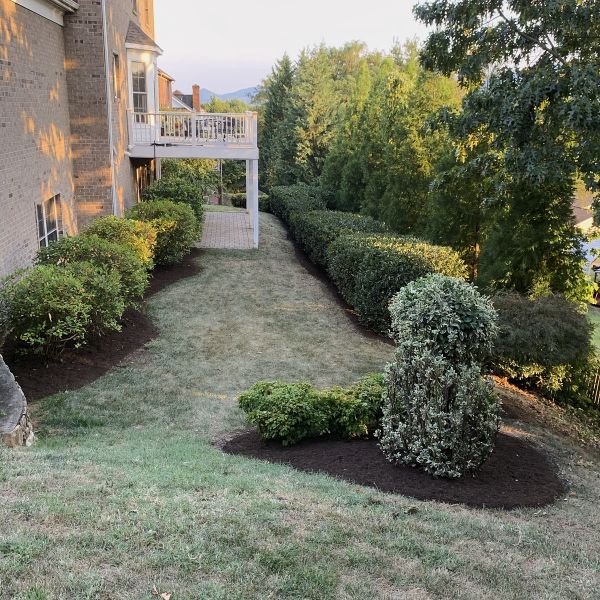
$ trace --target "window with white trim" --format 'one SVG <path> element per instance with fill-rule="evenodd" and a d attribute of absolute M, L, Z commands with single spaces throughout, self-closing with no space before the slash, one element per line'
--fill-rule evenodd
<path fill-rule="evenodd" d="M 36 205 L 36 212 L 38 232 L 38 241 L 40 247 L 47 247 L 50 243 L 59 239 L 60 235 L 60 218 L 61 214 L 60 193 L 43 202 Z"/>
<path fill-rule="evenodd" d="M 144 63 L 135 61 L 131 63 L 133 100 L 133 108 L 135 113 L 147 113 L 148 109 L 148 98 L 146 80 L 146 68 Z"/>

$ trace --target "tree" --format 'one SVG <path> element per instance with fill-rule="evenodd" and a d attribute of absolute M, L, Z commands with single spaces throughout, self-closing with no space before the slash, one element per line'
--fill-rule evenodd
<path fill-rule="evenodd" d="M 422 53 L 423 65 L 449 75 L 456 71 L 460 85 L 468 90 L 460 117 L 454 121 L 452 131 L 457 138 L 465 164 L 481 159 L 480 140 L 490 144 L 491 151 L 500 155 L 503 176 L 495 178 L 496 187 L 491 192 L 500 209 L 500 216 L 482 253 L 480 280 L 490 287 L 508 286 L 528 294 L 544 288 L 580 299 L 587 291 L 581 266 L 580 237 L 575 228 L 570 206 L 578 173 L 590 189 L 598 190 L 600 158 L 600 113 L 597 109 L 600 99 L 600 24 L 597 18 L 597 3 L 592 0 L 566 0 L 559 2 L 533 2 L 529 0 L 439 0 L 420 3 L 414 11 L 420 20 L 437 28 L 428 38 Z"/>

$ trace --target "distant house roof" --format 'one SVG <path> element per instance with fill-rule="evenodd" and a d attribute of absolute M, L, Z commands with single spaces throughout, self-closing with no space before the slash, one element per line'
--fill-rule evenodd
<path fill-rule="evenodd" d="M 585 232 L 589 230 L 593 225 L 593 218 L 594 214 L 592 208 L 593 194 L 585 190 L 584 186 L 579 186 L 572 204 L 572 209 L 575 219 L 576 225 Z"/>
<path fill-rule="evenodd" d="M 162 53 L 162 50 L 151 37 L 144 32 L 134 21 L 130 21 L 126 38 L 126 44 L 148 47 L 155 49 Z"/>

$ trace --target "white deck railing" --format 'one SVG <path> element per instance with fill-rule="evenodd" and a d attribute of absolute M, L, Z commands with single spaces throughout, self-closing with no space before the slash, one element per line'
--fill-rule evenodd
<path fill-rule="evenodd" d="M 154 113 L 142 113 L 129 110 L 129 118 L 130 146 L 161 144 L 205 146 L 257 147 L 257 113 L 253 112 L 235 114 L 231 113 L 162 112 Z"/>

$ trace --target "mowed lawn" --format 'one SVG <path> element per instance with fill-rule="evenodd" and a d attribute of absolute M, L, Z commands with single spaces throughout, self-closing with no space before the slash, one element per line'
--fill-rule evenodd
<path fill-rule="evenodd" d="M 123 365 L 86 388 L 45 399 L 32 407 L 40 433 L 34 448 L 17 451 L 0 450 L 0 599 L 152 599 L 165 592 L 173 599 L 428 599 L 532 599 L 598 598 L 600 587 L 600 473 L 598 461 L 550 434 L 530 427 L 527 431 L 536 442 L 550 448 L 571 485 L 570 496 L 551 507 L 503 512 L 416 501 L 277 465 L 222 454 L 212 443 L 245 426 L 235 396 L 256 381 L 264 378 L 306 379 L 320 386 L 350 383 L 361 375 L 382 368 L 393 348 L 358 331 L 324 284 L 310 275 L 299 263 L 281 225 L 271 216 L 262 216 L 262 248 L 256 252 L 207 251 L 200 257 L 201 274 L 177 283 L 152 298 L 147 308 L 162 334 Z"/>

